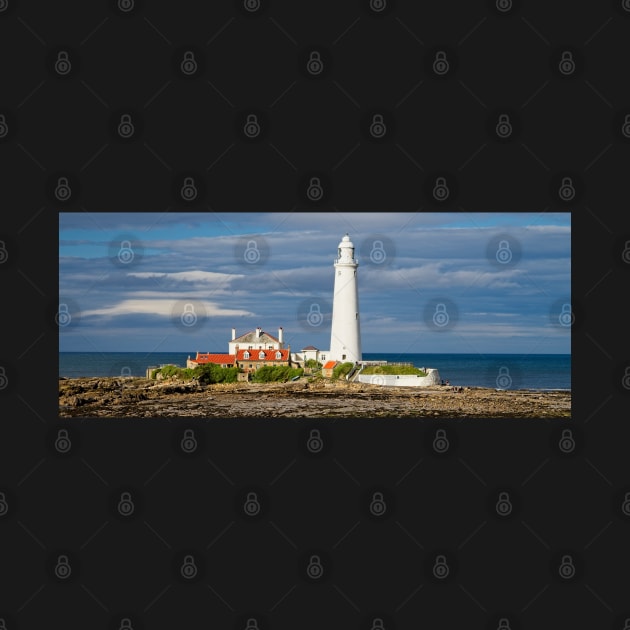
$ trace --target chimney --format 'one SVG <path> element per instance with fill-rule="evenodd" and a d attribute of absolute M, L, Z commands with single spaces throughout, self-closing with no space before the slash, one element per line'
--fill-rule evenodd
<path fill-rule="evenodd" d="M 278 332 L 278 338 L 280 345 L 280 347 L 282 347 L 283 341 L 283 328 L 281 327 L 279 327 Z"/>
<path fill-rule="evenodd" d="M 233 341 L 236 337 L 236 330 L 233 326 L 232 331 L 232 339 Z"/>
<path fill-rule="evenodd" d="M 262 330 L 261 327 L 257 327 L 256 330 L 256 337 L 259 338 L 260 338 Z"/>

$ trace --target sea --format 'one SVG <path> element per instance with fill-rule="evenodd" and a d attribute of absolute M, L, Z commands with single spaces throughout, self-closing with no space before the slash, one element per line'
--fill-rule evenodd
<path fill-rule="evenodd" d="M 487 387 L 499 389 L 522 390 L 571 390 L 571 354 L 405 354 L 363 353 L 363 359 L 367 361 L 387 361 L 391 363 L 410 363 L 419 368 L 436 368 L 442 380 L 453 386 Z M 79 352 L 59 352 L 59 377 L 69 377 L 145 376 L 147 367 L 171 364 L 185 367 L 188 356 L 195 357 L 196 352 L 174 352 L 154 353 L 132 352 L 87 353 Z"/>

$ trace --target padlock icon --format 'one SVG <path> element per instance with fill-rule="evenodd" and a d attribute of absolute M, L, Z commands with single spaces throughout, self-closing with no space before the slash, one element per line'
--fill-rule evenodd
<path fill-rule="evenodd" d="M 323 195 L 323 189 L 321 185 L 319 177 L 312 177 L 309 182 L 309 185 L 307 189 L 307 195 L 309 199 L 313 201 L 317 201 L 321 199 Z"/>
<path fill-rule="evenodd" d="M 197 316 L 194 310 L 194 305 L 191 303 L 186 303 L 184 306 L 184 310 L 180 317 L 181 322 L 184 326 L 189 327 L 194 326 L 197 322 Z"/>
<path fill-rule="evenodd" d="M 183 185 L 180 191 L 180 196 L 186 201 L 193 201 L 197 196 L 198 192 L 193 177 L 185 177 L 184 180 Z"/>
<path fill-rule="evenodd" d="M 572 313 L 571 304 L 569 303 L 564 303 L 561 308 L 561 311 L 558 317 L 559 322 L 562 326 L 566 327 L 571 326 L 574 322 L 574 314 Z"/>
<path fill-rule="evenodd" d="M 128 492 L 122 492 L 118 504 L 117 508 L 119 513 L 123 516 L 131 516 L 135 510 L 135 506 L 130 493 Z"/>
<path fill-rule="evenodd" d="M 197 574 L 198 570 L 192 555 L 186 555 L 181 566 L 180 571 L 181 575 L 186 579 L 193 579 Z"/>
<path fill-rule="evenodd" d="M 574 577 L 575 573 L 575 567 L 571 555 L 563 555 L 562 558 L 561 563 L 558 570 L 560 575 L 563 579 L 570 579 Z"/>
<path fill-rule="evenodd" d="M 386 0 L 370 0 L 369 4 L 370 10 L 377 13 L 382 12 L 386 7 Z"/>
<path fill-rule="evenodd" d="M 629 264 L 630 264 L 630 240 L 629 240 L 625 242 L 625 244 L 624 249 L 621 256 L 624 263 Z"/>
<path fill-rule="evenodd" d="M 255 12 L 259 10 L 260 8 L 260 0 L 244 0 L 244 7 L 247 11 L 251 12 Z"/>
<path fill-rule="evenodd" d="M 198 66 L 193 51 L 186 51 L 184 54 L 183 59 L 181 63 L 180 68 L 183 73 L 188 76 L 195 74 L 197 72 Z"/>
<path fill-rule="evenodd" d="M 8 386 L 9 380 L 6 374 L 5 368 L 4 366 L 0 366 L 0 391 L 5 389 Z"/>
<path fill-rule="evenodd" d="M 569 51 L 563 51 L 561 55 L 561 59 L 559 63 L 559 70 L 563 75 L 567 76 L 572 74 L 575 70 L 575 62 L 572 53 Z"/>
<path fill-rule="evenodd" d="M 386 504 L 384 500 L 383 494 L 380 492 L 374 492 L 370 504 L 369 509 L 371 514 L 375 516 L 382 516 L 386 511 Z"/>
<path fill-rule="evenodd" d="M 382 618 L 376 617 L 373 621 L 370 630 L 385 630 L 384 623 Z"/>
<path fill-rule="evenodd" d="M 128 366 L 123 366 L 121 369 L 120 377 L 130 377 L 132 376 L 131 372 L 131 368 Z"/>
<path fill-rule="evenodd" d="M 622 511 L 625 515 L 630 517 L 630 492 L 626 492 L 625 495 L 624 500 L 621 507 Z"/>
<path fill-rule="evenodd" d="M 57 562 L 54 568 L 54 572 L 55 576 L 59 579 L 66 579 L 70 577 L 71 573 L 71 567 L 69 563 L 68 556 L 62 554 L 58 556 Z"/>
<path fill-rule="evenodd" d="M 506 114 L 500 114 L 498 120 L 495 130 L 496 134 L 501 138 L 505 139 L 510 137 L 513 131 L 513 128 L 508 115 Z"/>
<path fill-rule="evenodd" d="M 437 51 L 435 55 L 433 66 L 432 65 L 434 73 L 441 76 L 447 74 L 450 68 L 448 60 L 447 60 L 445 51 Z"/>
<path fill-rule="evenodd" d="M 502 12 L 507 12 L 511 10 L 513 5 L 511 0 L 496 0 L 496 9 Z"/>
<path fill-rule="evenodd" d="M 435 185 L 433 189 L 433 197 L 438 201 L 445 201 L 449 196 L 450 192 L 447 186 L 445 177 L 437 177 Z"/>
<path fill-rule="evenodd" d="M 317 51 L 312 51 L 309 56 L 307 64 L 307 70 L 310 74 L 315 76 L 320 74 L 323 70 L 323 63 L 321 59 L 320 53 Z"/>
<path fill-rule="evenodd" d="M 500 389 L 507 389 L 511 387 L 512 383 L 512 379 L 510 375 L 509 370 L 507 366 L 500 366 L 498 372 L 496 379 L 496 387 Z"/>
<path fill-rule="evenodd" d="M 8 511 L 8 504 L 6 500 L 6 497 L 4 492 L 0 492 L 0 517 L 6 515 Z"/>
<path fill-rule="evenodd" d="M 445 453 L 449 448 L 450 444 L 447 438 L 445 429 L 437 429 L 433 443 L 433 449 L 438 453 Z"/>
<path fill-rule="evenodd" d="M 54 66 L 55 72 L 61 76 L 64 76 L 70 73 L 72 67 L 71 64 L 68 53 L 67 51 L 59 51 Z"/>
<path fill-rule="evenodd" d="M 624 371 L 624 375 L 622 379 L 622 385 L 625 389 L 630 390 L 630 367 L 626 367 Z"/>
<path fill-rule="evenodd" d="M 64 327 L 70 324 L 72 319 L 67 303 L 60 303 L 58 307 L 58 311 L 55 316 L 55 321 L 58 326 Z"/>
<path fill-rule="evenodd" d="M 386 259 L 386 253 L 384 249 L 383 242 L 380 240 L 374 240 L 372 248 L 370 254 L 370 259 L 373 263 L 378 264 L 382 264 Z"/>
<path fill-rule="evenodd" d="M 130 618 L 123 618 L 120 623 L 119 630 L 133 630 L 133 629 Z"/>
<path fill-rule="evenodd" d="M 67 430 L 62 428 L 58 430 L 57 436 L 54 443 L 55 449 L 60 453 L 64 454 L 70 451 L 72 444 Z"/>
<path fill-rule="evenodd" d="M 71 189 L 69 185 L 68 178 L 64 177 L 59 177 L 57 183 L 54 193 L 55 197 L 60 201 L 66 201 L 70 198 L 72 193 Z"/>
<path fill-rule="evenodd" d="M 259 626 L 257 620 L 254 618 L 249 618 L 246 623 L 246 627 L 245 630 L 259 630 Z"/>
<path fill-rule="evenodd" d="M 511 630 L 511 627 L 508 619 L 506 618 L 500 618 L 498 623 L 497 630 Z"/>
<path fill-rule="evenodd" d="M 323 441 L 321 437 L 320 431 L 317 429 L 312 429 L 309 434 L 307 442 L 307 448 L 309 452 L 314 453 L 318 453 L 322 450 L 323 446 Z"/>
<path fill-rule="evenodd" d="M 320 326 L 323 321 L 323 316 L 320 309 L 320 305 L 318 303 L 314 303 L 310 305 L 309 313 L 307 315 L 307 320 L 308 324 L 315 327 Z"/>
<path fill-rule="evenodd" d="M 246 515 L 251 516 L 257 516 L 260 512 L 261 506 L 257 496 L 256 492 L 248 492 L 247 495 L 246 500 L 243 506 L 244 511 Z"/>
<path fill-rule="evenodd" d="M 495 257 L 497 261 L 502 264 L 507 264 L 511 262 L 513 256 L 508 240 L 501 240 L 498 245 L 498 248 Z"/>
<path fill-rule="evenodd" d="M 131 242 L 127 240 L 120 241 L 121 242 L 119 251 L 117 255 L 118 260 L 123 264 L 128 264 L 132 262 L 135 255 L 133 250 L 131 246 Z"/>
<path fill-rule="evenodd" d="M 629 139 L 630 139 L 630 114 L 626 114 L 624 118 L 624 122 L 622 126 L 622 132 L 623 136 Z"/>
<path fill-rule="evenodd" d="M 126 139 L 132 137 L 135 131 L 135 128 L 133 124 L 131 119 L 131 115 L 127 114 L 121 114 L 120 121 L 117 130 L 120 137 Z"/>
<path fill-rule="evenodd" d="M 575 196 L 575 189 L 571 177 L 564 177 L 562 180 L 561 185 L 558 192 L 560 199 L 564 201 L 571 201 Z"/>
<path fill-rule="evenodd" d="M 560 450 L 564 453 L 571 453 L 575 448 L 575 441 L 571 429 L 564 429 L 561 434 L 561 437 L 559 441 L 559 446 Z"/>
<path fill-rule="evenodd" d="M 445 579 L 448 575 L 450 570 L 446 561 L 446 557 L 443 555 L 437 555 L 433 568 L 433 575 L 438 579 Z"/>
<path fill-rule="evenodd" d="M 118 0 L 117 4 L 120 11 L 127 12 L 132 11 L 134 8 L 134 0 Z"/>
<path fill-rule="evenodd" d="M 9 129 L 7 123 L 6 124 L 6 119 L 4 114 L 0 114 L 0 139 L 5 137 L 8 133 Z"/>
<path fill-rule="evenodd" d="M 437 303 L 435 307 L 435 311 L 432 318 L 434 325 L 441 328 L 449 324 L 450 318 L 447 312 L 445 303 Z"/>
<path fill-rule="evenodd" d="M 500 492 L 498 500 L 495 506 L 496 511 L 498 515 L 503 516 L 508 516 L 512 511 L 512 504 L 510 500 L 509 493 L 505 492 Z"/>
<path fill-rule="evenodd" d="M 184 435 L 180 443 L 181 449 L 186 453 L 193 453 L 197 448 L 198 444 L 194 434 L 194 429 L 184 429 Z"/>
<path fill-rule="evenodd" d="M 369 130 L 372 137 L 377 138 L 382 138 L 386 134 L 387 130 L 382 114 L 374 114 L 370 126 Z"/>
<path fill-rule="evenodd" d="M 249 240 L 246 247 L 245 251 L 243 255 L 246 262 L 250 264 L 255 264 L 260 261 L 261 255 L 255 240 Z"/>
<path fill-rule="evenodd" d="M 8 259 L 8 251 L 7 251 L 5 242 L 0 240 L 0 264 L 1 264 L 5 263 Z"/>
<path fill-rule="evenodd" d="M 320 557 L 317 555 L 311 555 L 306 571 L 308 576 L 312 579 L 318 579 L 322 577 L 323 573 L 323 568 Z"/>
<path fill-rule="evenodd" d="M 261 130 L 259 122 L 256 114 L 249 114 L 246 118 L 246 122 L 243 128 L 245 135 L 249 138 L 254 138 L 259 135 Z"/>

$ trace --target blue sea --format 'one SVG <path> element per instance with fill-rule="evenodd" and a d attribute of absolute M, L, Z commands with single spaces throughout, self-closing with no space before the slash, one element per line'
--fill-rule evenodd
<path fill-rule="evenodd" d="M 413 363 L 416 367 L 437 368 L 442 379 L 456 386 L 474 386 L 504 389 L 557 390 L 571 390 L 571 354 L 490 354 L 486 355 L 470 354 L 395 354 L 363 353 L 363 360 Z M 183 353 L 179 352 L 151 353 L 134 352 L 98 353 L 61 352 L 59 356 L 59 377 L 66 377 L 145 376 L 147 367 L 172 364 L 184 367 L 188 356 L 194 357 L 197 352 Z"/>

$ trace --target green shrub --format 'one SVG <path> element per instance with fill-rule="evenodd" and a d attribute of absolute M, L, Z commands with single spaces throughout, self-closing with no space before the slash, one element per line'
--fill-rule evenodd
<path fill-rule="evenodd" d="M 355 365 L 351 362 L 346 362 L 336 366 L 333 370 L 332 377 L 334 379 L 345 377 Z"/>
<path fill-rule="evenodd" d="M 303 372 L 303 368 L 292 368 L 288 366 L 263 366 L 254 372 L 251 378 L 252 382 L 260 383 L 275 382 L 285 382 L 296 376 L 302 376 Z"/>
<path fill-rule="evenodd" d="M 305 362 L 305 367 L 307 368 L 318 369 L 322 367 L 322 364 L 314 359 L 310 359 Z"/>
<path fill-rule="evenodd" d="M 237 367 L 223 368 L 219 365 L 211 364 L 207 364 L 198 366 L 191 370 L 191 377 L 197 378 L 200 384 L 229 383 L 237 382 L 237 375 L 239 371 Z"/>

